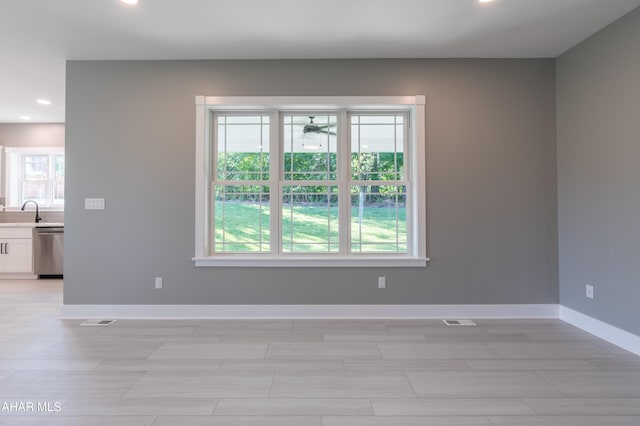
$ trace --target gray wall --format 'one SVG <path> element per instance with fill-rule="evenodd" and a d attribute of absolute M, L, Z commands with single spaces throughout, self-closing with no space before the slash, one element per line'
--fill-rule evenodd
<path fill-rule="evenodd" d="M 637 307 L 640 297 L 640 8 L 632 12 L 558 58 L 557 67 L 559 217 L 560 300 L 562 304 L 603 321 L 640 335 L 640 312 Z M 595 300 L 585 298 L 585 284 L 595 285 Z"/>
<path fill-rule="evenodd" d="M 64 299 L 66 304 L 452 304 L 558 303 L 555 74 L 554 59 L 534 60 L 341 60 L 301 61 L 72 61 L 67 63 L 67 177 L 65 278 Z M 427 209 L 428 253 L 433 261 L 428 268 L 194 268 L 194 195 L 195 95 L 408 95 L 427 94 Z M 105 211 L 83 211 L 84 197 L 106 197 Z M 164 290 L 154 290 L 153 277 L 164 276 Z M 378 291 L 376 276 L 387 276 L 387 289 Z"/>
<path fill-rule="evenodd" d="M 18 124 L 0 123 L 0 146 L 9 147 L 65 147 L 65 128 L 64 124 Z"/>

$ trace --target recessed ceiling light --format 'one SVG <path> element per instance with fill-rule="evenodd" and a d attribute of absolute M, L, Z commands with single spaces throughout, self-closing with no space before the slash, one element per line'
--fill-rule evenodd
<path fill-rule="evenodd" d="M 31 120 L 31 117 L 27 116 L 23 116 L 25 115 L 18 117 L 22 120 Z"/>
<path fill-rule="evenodd" d="M 488 3 L 494 1 L 492 0 L 477 0 L 481 3 Z"/>
<path fill-rule="evenodd" d="M 39 99 L 36 101 L 38 104 L 45 105 L 50 105 L 51 103 L 52 102 L 46 99 Z"/>
<path fill-rule="evenodd" d="M 129 5 L 134 5 L 138 3 L 138 0 L 121 0 L 121 2 L 126 4 Z"/>

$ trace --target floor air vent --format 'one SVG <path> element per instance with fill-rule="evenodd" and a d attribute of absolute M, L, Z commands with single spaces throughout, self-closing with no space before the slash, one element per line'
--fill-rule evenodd
<path fill-rule="evenodd" d="M 477 326 L 477 325 L 474 321 L 466 319 L 462 319 L 464 320 L 443 320 L 444 323 L 449 326 Z"/>
<path fill-rule="evenodd" d="M 88 320 L 82 323 L 81 322 L 81 326 L 106 326 L 110 325 L 116 321 L 114 320 Z"/>

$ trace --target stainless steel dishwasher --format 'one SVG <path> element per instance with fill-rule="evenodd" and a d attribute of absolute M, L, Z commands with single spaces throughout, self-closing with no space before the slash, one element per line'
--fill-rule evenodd
<path fill-rule="evenodd" d="M 48 227 L 38 227 L 34 228 L 34 253 L 35 273 L 41 278 L 62 278 L 63 274 L 64 236 L 64 227 L 57 226 L 53 227 Z"/>

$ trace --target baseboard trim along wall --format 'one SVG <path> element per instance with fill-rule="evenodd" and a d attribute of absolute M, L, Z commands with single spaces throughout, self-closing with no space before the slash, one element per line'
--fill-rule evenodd
<path fill-rule="evenodd" d="M 611 325 L 561 305 L 553 304 L 501 304 L 497 305 L 61 305 L 61 319 L 296 319 L 560 319 L 593 335 L 640 356 L 640 337 Z"/>
<path fill-rule="evenodd" d="M 640 356 L 640 336 L 628 332 L 564 306 L 559 306 L 559 318 L 564 321 L 593 335 L 609 342 L 617 346 Z"/>
<path fill-rule="evenodd" d="M 409 319 L 413 318 L 436 319 L 489 319 L 512 318 L 558 318 L 558 304 L 501 304 L 499 305 L 62 305 L 61 310 L 61 319 L 299 319 L 391 319 L 396 318 Z"/>

